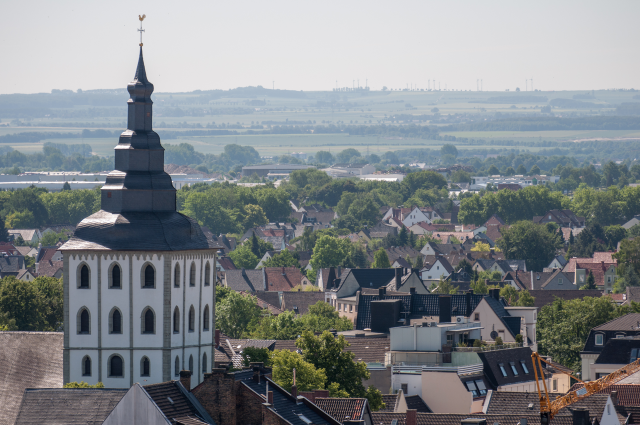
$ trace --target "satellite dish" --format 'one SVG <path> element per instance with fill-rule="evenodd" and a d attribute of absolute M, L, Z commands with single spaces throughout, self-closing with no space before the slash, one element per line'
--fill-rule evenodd
<path fill-rule="evenodd" d="M 498 333 L 494 330 L 490 333 L 491 339 L 495 340 L 498 336 Z"/>

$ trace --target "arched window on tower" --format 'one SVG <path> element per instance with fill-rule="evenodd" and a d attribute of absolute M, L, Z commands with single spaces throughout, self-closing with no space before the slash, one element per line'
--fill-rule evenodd
<path fill-rule="evenodd" d="M 179 333 L 180 331 L 180 315 L 179 308 L 176 306 L 174 310 L 173 319 L 173 332 L 175 333 Z"/>
<path fill-rule="evenodd" d="M 112 267 L 111 274 L 111 288 L 121 288 L 121 270 L 120 265 L 116 264 Z"/>
<path fill-rule="evenodd" d="M 144 356 L 143 357 L 141 361 L 141 365 L 140 372 L 142 377 L 146 377 L 150 376 L 150 361 L 148 357 Z"/>
<path fill-rule="evenodd" d="M 174 372 L 175 376 L 178 376 L 180 371 L 180 367 L 179 356 L 177 356 L 175 357 L 174 366 Z"/>
<path fill-rule="evenodd" d="M 88 266 L 85 264 L 83 264 L 80 269 L 80 275 L 79 288 L 87 289 L 90 287 L 89 270 Z"/>
<path fill-rule="evenodd" d="M 78 316 L 79 325 L 78 328 L 78 333 L 81 334 L 90 334 L 90 317 L 89 312 L 87 308 L 82 308 Z"/>
<path fill-rule="evenodd" d="M 205 353 L 203 354 L 202 365 L 202 371 L 203 373 L 207 373 L 207 354 Z"/>
<path fill-rule="evenodd" d="M 193 355 L 190 355 L 189 360 L 189 371 L 193 373 Z"/>
<path fill-rule="evenodd" d="M 109 361 L 109 370 L 108 377 L 123 377 L 123 358 L 118 355 L 112 355 Z"/>
<path fill-rule="evenodd" d="M 155 271 L 153 267 L 150 264 L 145 267 L 144 272 L 144 288 L 154 288 L 155 286 Z"/>
<path fill-rule="evenodd" d="M 204 310 L 203 317 L 203 331 L 208 331 L 209 329 L 209 324 L 210 318 L 209 307 L 210 306 L 206 305 Z"/>
<path fill-rule="evenodd" d="M 180 287 L 180 268 L 179 264 L 176 264 L 174 271 L 174 287 Z"/>
<path fill-rule="evenodd" d="M 209 262 L 207 262 L 205 268 L 204 285 L 206 286 L 210 286 L 211 282 L 211 267 Z"/>
<path fill-rule="evenodd" d="M 83 358 L 82 365 L 82 376 L 91 376 L 91 359 L 88 355 Z"/>
<path fill-rule="evenodd" d="M 153 310 L 148 306 L 143 312 L 143 322 L 142 324 L 143 328 L 142 332 L 145 334 L 151 334 L 155 333 L 155 316 Z"/>
<path fill-rule="evenodd" d="M 195 310 L 193 306 L 193 304 L 190 308 L 189 313 L 188 328 L 189 332 L 193 332 L 195 329 Z"/>
<path fill-rule="evenodd" d="M 122 315 L 118 309 L 114 308 L 111 313 L 110 322 L 110 334 L 121 334 L 122 332 Z"/>
<path fill-rule="evenodd" d="M 193 262 L 191 263 L 190 272 L 190 283 L 189 281 L 190 286 L 196 286 L 196 267 L 195 262 Z"/>

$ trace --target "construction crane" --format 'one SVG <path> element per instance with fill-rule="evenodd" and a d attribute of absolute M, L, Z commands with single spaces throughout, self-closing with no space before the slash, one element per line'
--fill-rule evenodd
<path fill-rule="evenodd" d="M 540 404 L 541 425 L 548 425 L 553 418 L 561 409 L 598 392 L 632 375 L 640 370 L 640 358 L 633 362 L 597 380 L 585 382 L 566 372 L 555 367 L 555 369 L 567 375 L 583 384 L 583 387 L 568 393 L 551 401 L 544 376 L 542 365 L 543 362 L 553 367 L 555 366 L 543 359 L 537 352 L 533 352 L 532 357 L 533 367 Z M 540 381 L 542 381 L 544 393 L 543 395 L 540 386 Z"/>

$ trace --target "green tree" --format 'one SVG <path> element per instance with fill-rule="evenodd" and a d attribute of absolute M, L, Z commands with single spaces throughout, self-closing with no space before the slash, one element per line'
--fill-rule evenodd
<path fill-rule="evenodd" d="M 52 232 L 48 232 L 40 239 L 40 243 L 44 246 L 53 246 L 57 244 L 60 240 L 64 242 L 68 239 L 67 235 L 64 231 L 59 233 Z"/>
<path fill-rule="evenodd" d="M 626 239 L 621 242 L 619 251 L 612 255 L 613 258 L 618 260 L 618 266 L 617 273 L 619 277 L 626 276 L 628 268 L 634 268 L 635 274 L 640 276 L 640 238 L 637 237 L 633 239 Z"/>
<path fill-rule="evenodd" d="M 269 367 L 271 359 L 271 354 L 270 350 L 266 348 L 248 347 L 244 347 L 241 354 L 243 359 L 243 365 L 248 368 L 252 362 L 262 362 L 265 367 Z"/>
<path fill-rule="evenodd" d="M 315 277 L 317 270 L 321 268 L 331 267 L 335 267 L 341 264 L 341 261 L 348 255 L 350 242 L 346 239 L 340 239 L 327 235 L 325 235 L 318 238 L 313 249 L 313 253 L 310 262 L 312 266 L 311 274 Z"/>
<path fill-rule="evenodd" d="M 456 170 L 451 176 L 451 181 L 455 183 L 470 183 L 471 181 L 471 174 L 463 170 Z"/>
<path fill-rule="evenodd" d="M 519 291 L 516 290 L 513 286 L 509 285 L 505 285 L 504 287 L 500 289 L 500 297 L 503 297 L 507 302 L 507 304 L 511 306 L 515 306 L 519 298 Z"/>
<path fill-rule="evenodd" d="M 4 277 L 0 282 L 0 311 L 8 314 L 8 320 L 14 320 L 18 330 L 25 331 L 35 331 L 54 330 L 49 328 L 47 320 L 47 307 L 43 296 L 34 282 L 26 282 L 17 280 L 14 276 Z"/>
<path fill-rule="evenodd" d="M 184 203 L 184 214 L 196 220 L 202 225 L 207 226 L 213 234 L 232 233 L 238 230 L 238 223 L 234 221 L 232 213 L 229 209 L 225 208 L 218 204 L 216 200 L 207 194 L 200 192 L 193 192 L 189 194 Z"/>
<path fill-rule="evenodd" d="M 443 294 L 457 294 L 459 287 L 455 286 L 453 286 L 449 280 L 445 280 L 441 278 L 440 277 L 439 283 L 438 281 L 436 293 Z M 432 289 L 434 289 L 433 286 Z"/>
<path fill-rule="evenodd" d="M 590 270 L 587 278 L 586 282 L 587 283 L 580 288 L 580 289 L 587 290 L 593 290 L 597 289 L 595 282 L 595 279 L 593 274 Z"/>
<path fill-rule="evenodd" d="M 490 175 L 499 175 L 500 173 L 498 169 L 495 165 L 491 165 L 489 168 L 488 173 Z"/>
<path fill-rule="evenodd" d="M 325 331 L 317 337 L 312 332 L 306 331 L 296 341 L 296 346 L 301 349 L 304 360 L 314 365 L 316 369 L 323 369 L 326 374 L 328 383 L 338 383 L 341 389 L 347 392 L 350 397 L 366 397 L 366 391 L 361 381 L 371 378 L 365 362 L 355 362 L 355 353 L 344 350 L 350 345 L 342 334 L 335 338 L 331 332 Z"/>
<path fill-rule="evenodd" d="M 402 227 L 398 235 L 398 245 L 403 246 L 405 246 L 408 242 L 408 234 L 407 230 L 405 226 L 402 226 Z"/>
<path fill-rule="evenodd" d="M 527 172 L 526 167 L 522 164 L 520 164 L 517 168 L 514 174 L 521 175 L 525 175 Z"/>
<path fill-rule="evenodd" d="M 540 271 L 549 264 L 554 257 L 556 252 L 556 239 L 554 233 L 550 232 L 546 226 L 539 225 L 526 221 L 522 221 L 514 224 L 507 229 L 501 228 L 502 236 L 497 242 L 498 247 L 503 251 L 507 259 L 524 259 L 528 269 L 535 271 Z"/>
<path fill-rule="evenodd" d="M 410 192 L 412 193 L 421 188 L 424 189 L 432 189 L 434 188 L 439 189 L 447 187 L 447 180 L 440 174 L 433 171 L 422 171 L 410 173 L 403 179 L 402 184 L 408 187 Z"/>
<path fill-rule="evenodd" d="M 585 343 L 591 329 L 627 313 L 628 309 L 617 307 L 610 297 L 585 298 L 566 301 L 558 298 L 551 304 L 542 307 L 538 316 L 537 327 L 537 334 L 538 346 L 540 354 L 550 356 L 557 362 L 574 370 L 581 370 L 581 360 L 579 354 Z M 633 308 L 637 310 L 637 303 Z"/>
<path fill-rule="evenodd" d="M 541 171 L 539 167 L 539 166 L 534 164 L 531 168 L 529 172 L 529 175 L 534 176 L 534 175 L 538 175 L 542 172 Z"/>
<path fill-rule="evenodd" d="M 441 148 L 440 152 L 442 156 L 443 155 L 452 155 L 454 158 L 458 156 L 458 151 L 456 147 L 454 145 L 450 144 L 444 144 Z"/>
<path fill-rule="evenodd" d="M 532 296 L 528 290 L 524 290 L 520 292 L 518 300 L 515 305 L 518 306 L 526 307 L 530 307 L 534 306 L 535 302 L 535 298 Z"/>
<path fill-rule="evenodd" d="M 40 276 L 33 281 L 33 283 L 43 299 L 43 310 L 44 318 L 47 324 L 45 328 L 47 330 L 57 331 L 62 327 L 63 321 L 63 284 L 62 279 L 57 279 L 52 277 Z"/>
<path fill-rule="evenodd" d="M 371 268 L 390 268 L 391 266 L 388 256 L 386 252 L 383 248 L 381 248 L 375 252 L 374 256 L 374 260 L 372 264 L 371 263 Z"/>
<path fill-rule="evenodd" d="M 224 333 L 232 338 L 240 338 L 248 331 L 249 325 L 254 321 L 258 321 L 261 315 L 261 310 L 258 306 L 255 297 L 250 295 L 245 295 L 235 292 L 231 292 L 220 302 L 216 306 L 216 326 Z"/>
<path fill-rule="evenodd" d="M 367 225 L 370 226 L 374 225 L 378 220 L 380 218 L 379 207 L 370 197 L 359 197 L 353 201 L 349 207 L 347 215 L 356 219 L 361 226 Z"/>
<path fill-rule="evenodd" d="M 18 212 L 14 212 L 10 214 L 6 217 L 5 226 L 11 229 L 21 229 L 37 227 L 38 226 L 35 220 L 33 213 L 30 211 L 22 211 Z"/>
<path fill-rule="evenodd" d="M 93 385 L 91 385 L 83 381 L 79 382 L 79 383 L 75 381 L 73 382 L 69 382 L 63 385 L 63 388 L 104 388 L 104 384 L 101 382 L 99 382 Z"/>
<path fill-rule="evenodd" d="M 293 371 L 295 368 L 296 374 L 296 384 L 298 391 L 311 391 L 317 389 L 324 389 L 327 377 L 324 369 L 316 367 L 313 362 L 308 361 L 299 353 L 286 350 L 274 350 L 271 355 L 272 377 L 275 382 L 286 390 L 290 392 L 293 384 Z"/>
<path fill-rule="evenodd" d="M 316 162 L 321 163 L 332 165 L 335 161 L 333 156 L 330 152 L 326 151 L 320 151 L 316 152 L 315 157 Z"/>
<path fill-rule="evenodd" d="M 613 289 L 613 293 L 624 293 L 627 287 L 636 287 L 640 286 L 640 279 L 636 273 L 633 267 L 627 267 L 624 275 L 616 279 Z"/>
<path fill-rule="evenodd" d="M 246 269 L 254 269 L 261 260 L 252 252 L 250 244 L 245 243 L 245 244 L 239 247 L 229 253 L 229 256 L 233 261 L 236 267 Z"/>
<path fill-rule="evenodd" d="M 607 240 L 608 246 L 610 249 L 615 250 L 617 249 L 617 244 L 621 241 L 627 237 L 627 233 L 626 229 L 619 225 L 612 225 L 604 228 L 604 233 Z"/>
<path fill-rule="evenodd" d="M 9 239 L 9 235 L 7 230 L 5 226 L 5 220 L 0 217 L 0 242 L 7 242 Z"/>
<path fill-rule="evenodd" d="M 299 318 L 303 329 L 307 331 L 316 332 L 322 332 L 326 330 L 334 329 L 338 331 L 353 330 L 353 324 L 347 317 L 341 317 L 337 311 L 329 304 L 323 301 L 318 301 L 317 303 L 310 306 L 308 312 Z"/>
<path fill-rule="evenodd" d="M 261 207 L 257 205 L 248 204 L 244 206 L 240 212 L 236 216 L 236 220 L 242 224 L 242 229 L 245 230 L 259 226 L 268 223 L 267 217 Z"/>
<path fill-rule="evenodd" d="M 262 267 L 295 267 L 300 268 L 299 262 L 287 248 L 279 253 L 276 254 L 262 263 Z"/>

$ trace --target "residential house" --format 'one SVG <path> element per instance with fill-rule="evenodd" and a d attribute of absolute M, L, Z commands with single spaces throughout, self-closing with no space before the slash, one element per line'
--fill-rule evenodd
<path fill-rule="evenodd" d="M 216 263 L 216 268 L 218 271 L 237 270 L 237 268 L 230 257 L 219 257 L 217 262 Z"/>
<path fill-rule="evenodd" d="M 64 265 L 64 261 L 53 261 L 50 260 L 46 261 L 41 261 L 38 265 L 38 269 L 37 276 L 44 276 L 48 277 L 61 278 L 63 274 Z"/>
<path fill-rule="evenodd" d="M 35 280 L 36 277 L 27 269 L 22 269 L 24 270 L 20 270 L 16 276 L 16 279 L 28 282 Z"/>
<path fill-rule="evenodd" d="M 393 261 L 391 265 L 392 268 L 409 268 L 409 269 L 413 267 L 413 265 L 406 260 L 401 257 L 396 258 L 398 259 L 392 260 Z"/>
<path fill-rule="evenodd" d="M 612 293 L 613 286 L 618 277 L 616 272 L 617 270 L 617 263 L 607 263 L 601 262 L 600 264 L 596 263 L 577 263 L 575 271 L 575 284 L 580 287 L 585 284 L 590 273 L 594 276 L 596 287 L 606 293 Z"/>
<path fill-rule="evenodd" d="M 580 228 L 584 228 L 586 224 L 585 217 L 579 217 L 569 210 L 550 210 L 542 216 L 537 216 L 533 218 L 533 222 L 537 224 L 556 223 L 559 227 Z"/>
<path fill-rule="evenodd" d="M 592 380 L 598 379 L 611 373 L 630 363 L 636 361 L 640 356 L 638 352 L 640 349 L 640 336 L 626 336 L 622 337 L 618 336 L 607 340 L 594 362 L 589 368 L 590 375 L 585 379 Z"/>
<path fill-rule="evenodd" d="M 42 234 L 39 229 L 7 229 L 8 233 L 11 240 L 16 240 L 20 237 L 28 244 L 34 244 L 38 242 L 42 238 Z"/>
<path fill-rule="evenodd" d="M 631 313 L 593 328 L 590 332 L 583 349 L 580 353 L 582 361 L 582 377 L 590 379 L 598 379 L 600 376 L 596 374 L 594 366 L 599 355 L 602 353 L 605 346 L 610 339 L 640 336 L 640 313 Z"/>
<path fill-rule="evenodd" d="M 509 272 L 517 270 L 521 272 L 526 272 L 526 264 L 524 260 L 496 260 L 492 258 L 487 259 L 477 259 L 472 269 L 478 272 L 486 271 L 491 272 L 499 272 L 503 278 L 508 271 Z"/>
<path fill-rule="evenodd" d="M 388 248 L 384 248 L 391 263 L 398 258 L 406 259 L 408 257 L 414 264 L 417 258 L 421 256 L 420 252 L 408 246 L 393 246 Z M 373 263 L 374 259 L 375 251 L 367 249 L 366 253 L 367 255 L 367 260 L 369 264 Z"/>
<path fill-rule="evenodd" d="M 5 256 L 24 256 L 24 254 L 15 246 L 11 243 L 7 242 L 0 242 L 0 255 Z"/>
<path fill-rule="evenodd" d="M 34 258 L 36 257 L 38 251 L 37 248 L 36 248 L 29 246 L 15 246 L 15 247 L 21 255 L 26 257 L 28 256 Z"/>
<path fill-rule="evenodd" d="M 550 290 L 546 289 L 534 290 L 529 289 L 529 292 L 534 299 L 534 306 L 540 311 L 544 306 L 552 304 L 557 299 L 561 299 L 567 301 L 575 299 L 582 299 L 585 297 L 593 297 L 597 298 L 602 296 L 602 291 L 598 290 L 583 290 L 577 291 L 573 289 L 566 290 Z"/>
<path fill-rule="evenodd" d="M 332 209 L 324 207 L 318 204 L 314 204 L 307 206 L 301 207 L 296 211 L 292 212 L 291 216 L 298 220 L 299 223 L 304 224 L 310 223 L 311 224 L 315 224 L 330 225 L 331 221 L 339 216 Z"/>
<path fill-rule="evenodd" d="M 441 279 L 446 279 L 455 271 L 445 256 L 438 255 L 433 258 L 431 257 L 425 257 L 423 263 L 423 267 L 420 271 L 420 276 L 423 281 L 427 281 L 431 283 L 439 281 Z"/>
<path fill-rule="evenodd" d="M 640 215 L 634 215 L 634 217 L 630 220 L 623 224 L 622 227 L 626 229 L 626 230 L 630 230 L 630 229 L 638 224 L 640 224 Z"/>
<path fill-rule="evenodd" d="M 127 393 L 127 389 L 101 388 L 77 388 L 73 389 L 53 388 L 40 389 L 36 388 L 29 388 L 19 393 L 22 399 L 14 422 L 1 422 L 5 424 L 28 425 L 37 424 L 41 425 L 76 424 L 106 424 L 106 418 L 113 414 L 113 410 Z M 133 416 L 132 411 L 126 415 L 131 424 L 136 418 L 135 423 L 154 424 L 159 422 L 149 421 L 141 422 L 142 417 Z M 115 422 L 111 419 L 110 424 L 123 424 L 126 422 Z M 141 398 L 138 403 L 145 403 L 145 399 Z"/>
<path fill-rule="evenodd" d="M 398 228 L 394 226 L 385 223 L 381 221 L 374 226 L 370 228 L 366 228 L 358 234 L 364 232 L 361 237 L 365 237 L 371 240 L 378 239 L 382 239 L 389 234 L 396 236 L 398 233 Z"/>
<path fill-rule="evenodd" d="M 566 266 L 567 262 L 567 260 L 561 255 L 556 255 L 554 258 L 547 267 L 547 268 L 554 269 L 559 268 L 557 269 L 562 269 Z"/>
<path fill-rule="evenodd" d="M 309 311 L 309 306 L 325 300 L 325 292 L 317 291 L 259 291 L 253 294 L 259 299 L 267 302 L 283 311 L 292 311 L 297 314 L 305 314 Z"/>
<path fill-rule="evenodd" d="M 461 244 L 448 244 L 431 242 L 427 242 L 420 252 L 422 255 L 427 256 L 444 255 L 449 254 L 453 252 L 458 253 L 462 253 L 468 250 Z"/>
<path fill-rule="evenodd" d="M 359 423 L 363 425 L 374 425 L 372 419 L 370 407 L 367 398 L 340 398 L 316 397 L 316 392 L 300 392 L 300 395 L 306 397 L 313 403 L 325 412 L 342 423 Z"/>
<path fill-rule="evenodd" d="M 408 230 L 412 232 L 416 235 L 430 235 L 435 232 L 435 233 L 444 232 L 457 232 L 455 224 L 436 224 L 424 222 L 420 222 L 408 227 Z"/>
<path fill-rule="evenodd" d="M 260 290 L 264 291 L 268 290 L 265 284 L 266 280 L 264 273 L 264 269 L 257 270 L 245 269 L 243 268 L 239 270 L 230 270 L 226 271 L 224 276 L 223 285 L 238 292 L 243 291 L 253 293 Z"/>
<path fill-rule="evenodd" d="M 502 237 L 501 230 L 504 227 L 509 227 L 505 225 L 507 224 L 497 215 L 495 214 L 485 222 L 484 227 L 486 227 L 485 235 L 495 243 L 496 241 Z"/>
<path fill-rule="evenodd" d="M 171 381 L 143 386 L 135 382 L 105 419 L 102 425 L 125 425 L 133 423 L 138 424 L 164 424 L 215 425 L 214 421 L 199 400 L 190 393 L 190 383 L 191 371 L 185 370 L 179 372 L 180 380 Z"/>
<path fill-rule="evenodd" d="M 25 389 L 54 388 L 61 388 L 63 384 L 63 344 L 64 334 L 60 332 L 27 332 L 23 331 L 5 332 L 0 331 L 0 364 L 3 368 L 3 378 L 0 382 L 0 424 L 14 424 L 21 405 Z M 54 408 L 49 401 L 48 406 Z"/>
<path fill-rule="evenodd" d="M 344 269 L 339 266 L 338 267 L 322 268 L 318 269 L 316 273 L 316 284 L 320 290 L 324 291 L 328 291 L 333 288 L 337 288 L 340 282 L 340 275 L 350 269 Z"/>
<path fill-rule="evenodd" d="M 474 232 L 432 232 L 431 237 L 439 240 L 441 244 L 463 243 L 468 240 L 475 240 L 476 236 L 481 237 L 479 233 L 477 236 Z"/>
<path fill-rule="evenodd" d="M 416 269 L 406 268 L 396 268 L 396 273 L 393 279 L 388 284 L 385 291 L 392 292 L 416 293 L 423 294 L 430 293 L 425 282 L 421 278 L 419 273 Z"/>

